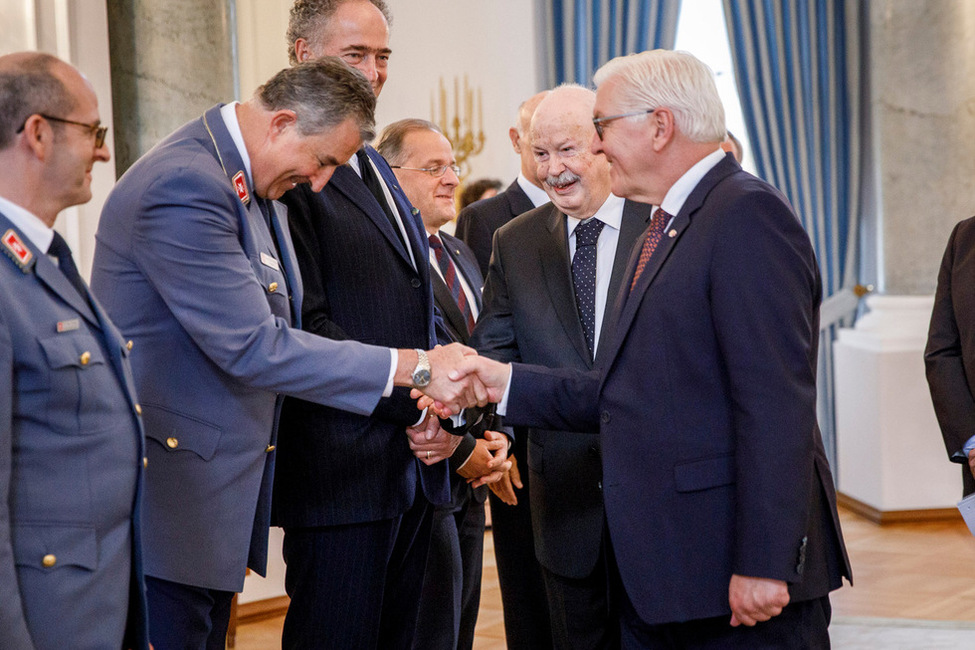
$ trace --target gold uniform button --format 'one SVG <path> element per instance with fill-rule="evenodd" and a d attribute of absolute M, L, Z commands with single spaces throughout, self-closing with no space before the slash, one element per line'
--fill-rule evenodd
<path fill-rule="evenodd" d="M 88 365 L 91 359 L 91 354 L 89 351 L 85 351 L 80 355 L 79 359 L 80 363 L 84 366 Z"/>
<path fill-rule="evenodd" d="M 147 468 L 148 462 L 148 458 L 144 456 L 143 459 L 143 467 L 146 468 Z"/>
<path fill-rule="evenodd" d="M 141 416 L 142 412 L 142 409 L 140 404 L 136 403 L 134 406 L 134 411 L 135 409 L 136 414 Z"/>
<path fill-rule="evenodd" d="M 278 283 L 276 282 L 272 282 L 268 287 L 269 292 L 273 292 L 272 293 L 276 291 L 278 287 Z"/>
<path fill-rule="evenodd" d="M 42 565 L 46 568 L 50 568 L 56 565 L 57 559 L 54 554 L 46 554 L 42 559 Z"/>
<path fill-rule="evenodd" d="M 177 448 L 179 443 L 177 438 L 173 437 L 169 437 L 168 439 L 167 437 L 166 443 L 169 448 L 173 449 Z"/>
<path fill-rule="evenodd" d="M 275 450 L 275 445 L 274 445 L 268 444 L 265 451 L 267 453 L 269 453 Z"/>
<path fill-rule="evenodd" d="M 130 351 L 133 349 L 134 344 L 132 340 L 128 340 L 126 344 L 126 349 Z"/>

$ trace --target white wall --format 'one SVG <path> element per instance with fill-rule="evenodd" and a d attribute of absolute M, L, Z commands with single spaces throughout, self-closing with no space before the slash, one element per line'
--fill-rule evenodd
<path fill-rule="evenodd" d="M 377 124 L 380 128 L 396 120 L 411 117 L 430 119 L 431 94 L 437 91 L 441 76 L 448 88 L 449 104 L 453 108 L 453 80 L 466 74 L 471 85 L 480 88 L 483 98 L 485 144 L 483 152 L 472 160 L 472 177 L 495 176 L 508 183 L 518 173 L 518 161 L 510 146 L 506 131 L 514 122 L 518 105 L 541 88 L 536 40 L 535 2 L 523 0 L 450 0 L 387 0 L 393 17 L 389 76 L 378 102 Z M 237 0 L 241 94 L 247 98 L 259 84 L 288 64 L 285 34 L 291 0 Z"/>
<path fill-rule="evenodd" d="M 101 123 L 112 125 L 111 87 L 106 6 L 104 0 L 0 0 L 0 54 L 23 50 L 39 50 L 54 54 L 76 66 L 86 75 L 93 85 L 98 99 Z M 55 227 L 64 234 L 73 251 L 82 275 L 88 278 L 94 249 L 94 235 L 102 205 L 115 181 L 114 162 L 96 164 L 92 172 L 92 201 L 85 205 L 70 208 L 62 212 Z M 114 150 L 112 130 L 110 128 L 107 140 L 108 150 Z"/>

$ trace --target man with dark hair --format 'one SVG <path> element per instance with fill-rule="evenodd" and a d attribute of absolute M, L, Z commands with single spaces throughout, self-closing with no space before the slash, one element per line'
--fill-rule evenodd
<path fill-rule="evenodd" d="M 143 474 L 143 434 L 128 358 L 129 348 L 79 275 L 66 241 L 52 229 L 60 210 L 89 201 L 92 166 L 110 160 L 105 138 L 107 128 L 100 125 L 97 99 L 89 83 L 71 66 L 48 54 L 25 52 L 0 57 L 0 283 L 0 463 L 0 647 L 43 649 L 147 648 L 146 609 L 140 553 L 140 490 Z"/>
<path fill-rule="evenodd" d="M 412 646 L 417 650 L 458 650 L 472 647 L 480 597 L 485 519 L 486 482 L 499 479 L 506 468 L 507 437 L 500 433 L 485 430 L 476 437 L 471 433 L 451 439 L 457 444 L 449 458 L 451 473 L 451 502 L 436 508 L 433 520 L 433 531 L 423 583 L 417 629 Z M 404 192 L 420 213 L 430 245 L 429 260 L 436 304 L 453 341 L 467 344 L 481 305 L 480 286 L 483 282 L 473 254 L 463 242 L 442 231 L 442 227 L 456 216 L 454 193 L 459 183 L 458 170 L 450 143 L 436 124 L 420 119 L 405 119 L 389 124 L 382 134 L 376 148 L 391 165 Z"/>
<path fill-rule="evenodd" d="M 449 501 L 448 463 L 425 464 L 413 456 L 405 429 L 426 419 L 405 390 L 396 390 L 370 414 L 353 414 L 296 399 L 286 400 L 282 414 L 278 472 L 275 481 L 273 522 L 285 530 L 286 588 L 291 599 L 283 633 L 283 647 L 409 648 L 414 634 L 431 529 L 433 506 Z M 290 211 L 290 225 L 305 293 L 302 309 L 303 329 L 322 336 L 394 346 L 428 348 L 437 343 L 428 244 L 419 215 L 402 191 L 386 161 L 368 145 L 357 152 L 350 151 L 326 188 L 300 187 L 283 198 Z M 308 61 L 327 55 L 340 57 L 365 75 L 377 97 L 385 81 L 390 53 L 388 21 L 379 4 L 366 0 L 314 3 L 300 0 L 294 4 L 289 32 L 295 61 Z"/>
<path fill-rule="evenodd" d="M 430 351 L 394 350 L 320 338 L 300 330 L 302 291 L 284 209 L 270 202 L 301 183 L 320 191 L 336 169 L 372 134 L 374 98 L 366 78 L 337 59 L 327 58 L 280 71 L 247 102 L 218 105 L 163 140 L 127 171 L 106 201 L 97 235 L 92 288 L 141 353 L 133 358 L 133 372 L 142 397 L 148 452 L 144 525 L 151 639 L 156 648 L 223 648 L 233 593 L 242 589 L 246 567 L 265 574 L 280 395 L 287 394 L 361 414 L 369 414 L 392 386 L 443 382 L 445 356 L 460 355 L 459 346 Z"/>

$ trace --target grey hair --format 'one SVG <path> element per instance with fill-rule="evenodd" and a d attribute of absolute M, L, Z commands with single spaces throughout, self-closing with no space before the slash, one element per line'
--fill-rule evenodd
<path fill-rule="evenodd" d="M 62 116 L 70 114 L 77 104 L 75 99 L 54 72 L 56 65 L 63 62 L 55 56 L 44 53 L 23 53 L 0 58 L 0 149 L 6 149 L 13 141 L 16 133 L 31 115 L 42 113 Z M 52 123 L 52 127 L 60 127 L 59 123 Z"/>
<path fill-rule="evenodd" d="M 336 57 L 326 56 L 315 60 L 304 62 L 282 70 L 256 90 L 255 95 L 263 108 L 273 111 L 283 109 L 294 110 L 297 116 L 297 130 L 303 136 L 315 135 L 351 119 L 357 124 L 362 141 L 371 141 L 375 134 L 375 124 L 374 115 L 376 98 L 370 84 L 363 74 Z"/>
<path fill-rule="evenodd" d="M 602 66 L 593 76 L 597 87 L 613 78 L 620 84 L 623 112 L 650 108 L 665 107 L 673 112 L 677 129 L 694 142 L 721 142 L 726 133 L 724 109 L 718 94 L 712 69 L 688 52 L 658 49 L 614 58 Z"/>
<path fill-rule="evenodd" d="M 434 123 L 426 120 L 415 118 L 410 118 L 397 121 L 390 124 L 383 130 L 376 148 L 379 153 L 392 165 L 399 165 L 403 163 L 407 156 L 403 148 L 403 144 L 407 135 L 413 132 L 427 130 L 444 135 L 441 129 Z"/>
<path fill-rule="evenodd" d="M 291 65 L 297 64 L 297 60 L 294 46 L 299 37 L 311 43 L 316 43 L 325 30 L 332 16 L 337 10 L 340 5 L 353 0 L 295 0 L 290 11 L 289 23 L 286 35 L 288 42 L 288 54 Z M 391 15 L 385 0 L 366 0 L 378 8 L 383 15 L 388 26 L 392 23 Z"/>

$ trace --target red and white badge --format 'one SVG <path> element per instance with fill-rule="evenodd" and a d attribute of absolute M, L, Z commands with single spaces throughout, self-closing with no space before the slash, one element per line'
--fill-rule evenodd
<path fill-rule="evenodd" d="M 233 184 L 239 198 L 245 206 L 249 203 L 250 198 L 243 170 L 239 171 L 232 179 Z"/>
<path fill-rule="evenodd" d="M 19 236 L 13 229 L 8 229 L 4 234 L 0 240 L 10 256 L 22 269 L 27 267 L 33 257 L 32 252 L 28 249 Z"/>

